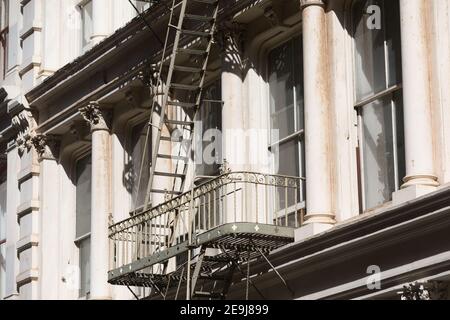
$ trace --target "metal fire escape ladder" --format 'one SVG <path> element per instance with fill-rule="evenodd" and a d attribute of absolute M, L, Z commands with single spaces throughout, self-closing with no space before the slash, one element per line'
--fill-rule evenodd
<path fill-rule="evenodd" d="M 216 27 L 216 22 L 219 6 L 219 0 L 182 0 L 178 2 L 174 0 L 172 3 L 171 12 L 164 51 L 169 47 L 170 35 L 175 30 L 175 35 L 167 73 L 163 78 L 165 59 L 164 52 L 161 59 L 158 85 L 164 82 L 163 96 L 160 111 L 160 116 L 154 122 L 153 113 L 158 109 L 156 98 L 153 102 L 152 110 L 152 117 L 149 127 L 157 129 L 157 134 L 155 139 L 151 165 L 144 205 L 144 211 L 149 209 L 153 194 L 159 193 L 171 198 L 182 193 L 186 179 L 190 150 L 193 138 L 193 121 L 189 120 L 186 113 L 182 119 L 173 119 L 168 112 L 169 107 L 193 110 L 193 120 L 201 103 L 206 70 L 213 41 L 213 37 Z M 180 39 L 185 36 L 203 39 L 206 45 L 203 49 L 189 49 L 180 47 Z M 154 176 L 161 176 L 172 180 L 171 185 L 171 190 L 153 188 Z M 212 16 L 205 16 L 188 13 L 189 8 L 196 5 L 211 6 Z M 162 149 L 161 141 L 168 142 L 179 142 L 181 145 L 177 152 L 168 154 Z M 179 140 L 172 137 L 166 137 L 162 135 L 164 126 L 176 128 L 182 132 Z M 175 90 L 189 93 L 184 100 L 172 100 L 169 94 Z M 186 66 L 176 62 L 187 56 L 198 62 L 199 66 Z M 186 76 L 191 76 L 193 84 L 177 83 L 173 82 L 177 75 Z M 170 160 L 175 164 L 173 169 L 163 167 L 158 169 L 157 164 L 161 159 Z M 191 30 L 184 26 L 186 21 L 199 23 L 200 27 Z M 181 151 L 183 141 L 187 141 L 189 148 L 183 155 Z M 172 24 L 179 11 L 177 25 Z M 194 81 L 195 76 L 200 77 Z"/>

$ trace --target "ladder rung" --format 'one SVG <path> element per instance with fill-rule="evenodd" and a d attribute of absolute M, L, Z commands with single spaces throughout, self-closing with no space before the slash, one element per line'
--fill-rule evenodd
<path fill-rule="evenodd" d="M 208 21 L 212 21 L 215 19 L 212 17 L 199 15 L 191 14 L 185 14 L 185 18 L 192 20 L 203 21 L 210 22 Z"/>
<path fill-rule="evenodd" d="M 218 0 L 191 0 L 193 1 L 201 3 L 209 4 L 213 4 L 217 3 Z"/>
<path fill-rule="evenodd" d="M 204 37 L 209 37 L 211 34 L 208 32 L 201 31 L 189 30 L 183 29 L 179 31 L 183 34 L 195 36 Z"/>
<path fill-rule="evenodd" d="M 199 90 L 199 86 L 197 85 L 191 85 L 175 83 L 170 84 L 171 88 L 177 89 L 188 90 L 192 91 Z"/>
<path fill-rule="evenodd" d="M 208 298 L 219 299 L 223 297 L 224 296 L 220 293 L 218 293 L 206 292 L 197 291 L 193 293 L 195 297 L 204 298 Z"/>
<path fill-rule="evenodd" d="M 154 174 L 158 176 L 170 177 L 177 178 L 183 178 L 186 176 L 183 174 L 179 174 L 167 172 L 159 172 L 155 171 Z"/>
<path fill-rule="evenodd" d="M 182 53 L 194 55 L 204 55 L 207 53 L 203 50 L 197 49 L 189 49 L 181 48 L 177 50 L 179 51 L 177 52 Z"/>
<path fill-rule="evenodd" d="M 173 120 L 166 119 L 164 122 L 168 124 L 176 125 L 180 125 L 193 126 L 194 124 L 194 122 L 190 121 Z"/>
<path fill-rule="evenodd" d="M 179 191 L 160 190 L 158 189 L 153 189 L 152 188 L 151 193 L 168 194 L 176 195 L 180 195 L 183 193 Z"/>
<path fill-rule="evenodd" d="M 181 138 L 183 137 L 177 138 L 171 137 L 161 136 L 161 140 L 164 141 L 174 142 L 178 142 L 180 143 L 185 141 L 189 141 L 191 140 L 185 139 Z"/>
<path fill-rule="evenodd" d="M 181 107 L 190 108 L 196 107 L 196 104 L 194 103 L 183 102 L 177 101 L 168 101 L 167 104 L 173 106 L 177 106 Z"/>
<path fill-rule="evenodd" d="M 200 274 L 199 279 L 204 280 L 222 281 L 224 281 L 228 280 L 227 277 L 223 276 L 207 275 L 201 275 Z"/>
<path fill-rule="evenodd" d="M 187 157 L 179 156 L 169 155 L 161 154 L 157 154 L 158 158 L 165 159 L 176 160 L 180 160 L 187 161 L 188 159 Z"/>
<path fill-rule="evenodd" d="M 210 262 L 225 263 L 229 263 L 231 259 L 223 257 L 206 256 L 205 255 L 204 259 L 204 261 Z"/>
<path fill-rule="evenodd" d="M 178 66 L 174 66 L 174 70 L 179 71 L 186 72 L 199 73 L 203 71 L 203 69 L 201 68 L 196 67 Z"/>

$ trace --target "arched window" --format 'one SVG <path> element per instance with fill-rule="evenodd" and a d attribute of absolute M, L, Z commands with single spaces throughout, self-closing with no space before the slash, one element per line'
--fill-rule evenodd
<path fill-rule="evenodd" d="M 404 141 L 402 91 L 400 24 L 399 0 L 358 0 L 353 2 L 352 10 L 353 24 L 355 72 L 355 107 L 358 113 L 359 139 L 359 155 L 361 198 L 361 207 L 362 211 L 374 208 L 392 199 L 392 193 L 399 189 L 405 174 Z"/>

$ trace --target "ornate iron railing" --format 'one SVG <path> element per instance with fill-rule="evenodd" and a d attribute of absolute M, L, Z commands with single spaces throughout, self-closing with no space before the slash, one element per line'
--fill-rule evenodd
<path fill-rule="evenodd" d="M 200 185 L 185 193 L 151 209 L 109 227 L 109 237 L 111 242 L 113 255 L 112 268 L 116 269 L 156 254 L 164 254 L 165 250 L 187 242 L 191 245 L 196 237 L 221 225 L 232 223 L 252 223 L 297 228 L 303 224 L 304 211 L 304 178 L 250 172 L 228 172 Z"/>

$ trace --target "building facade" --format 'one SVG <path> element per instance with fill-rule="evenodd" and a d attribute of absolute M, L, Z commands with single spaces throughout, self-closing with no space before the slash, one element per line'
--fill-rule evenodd
<path fill-rule="evenodd" d="M 222 225 L 216 222 L 216 207 L 223 225 L 252 222 L 257 233 L 268 226 L 283 226 L 292 239 L 255 259 L 241 259 L 251 284 L 234 268 L 226 298 L 319 299 L 368 299 L 449 298 L 450 257 L 450 0 L 220 0 L 206 71 L 199 110 L 195 114 L 179 103 L 185 97 L 178 91 L 170 91 L 170 104 L 180 106 L 179 111 L 170 111 L 160 134 L 153 125 L 161 116 L 153 106 L 161 104 L 166 79 L 157 76 L 165 56 L 164 45 L 173 1 L 51 0 L 1 1 L 0 181 L 0 299 L 127 299 L 178 296 L 177 288 L 153 286 L 153 290 L 116 285 L 115 272 L 144 262 L 148 247 L 161 246 L 161 241 L 146 237 L 154 226 L 166 238 L 163 223 L 145 220 L 149 209 L 161 214 L 177 200 L 179 206 L 166 212 L 196 212 L 190 223 L 199 234 Z M 194 123 L 195 143 L 179 146 L 186 137 L 182 130 L 187 120 Z M 163 269 L 178 270 L 184 257 L 175 254 Z M 196 50 L 197 36 L 179 40 L 184 50 Z M 181 245 L 187 233 L 174 227 L 175 243 Z M 162 150 L 170 156 L 156 165 L 152 156 Z M 127 256 L 129 242 L 136 257 L 120 260 L 119 255 Z M 216 188 L 226 177 L 234 178 L 220 186 L 222 194 L 216 198 Z M 186 76 L 175 79 L 188 86 L 194 79 Z M 180 287 L 190 286 L 181 273 Z M 199 190 L 196 200 L 182 201 Z M 179 159 L 183 158 L 183 175 L 178 171 Z M 138 231 L 132 236 L 128 222 Z M 161 274 L 145 264 L 151 274 Z M 166 175 L 160 172 L 169 168 L 174 172 Z M 127 239 L 114 237 L 124 231 Z M 158 142 L 164 134 L 166 145 Z M 201 16 L 202 7 L 194 7 Z"/>

